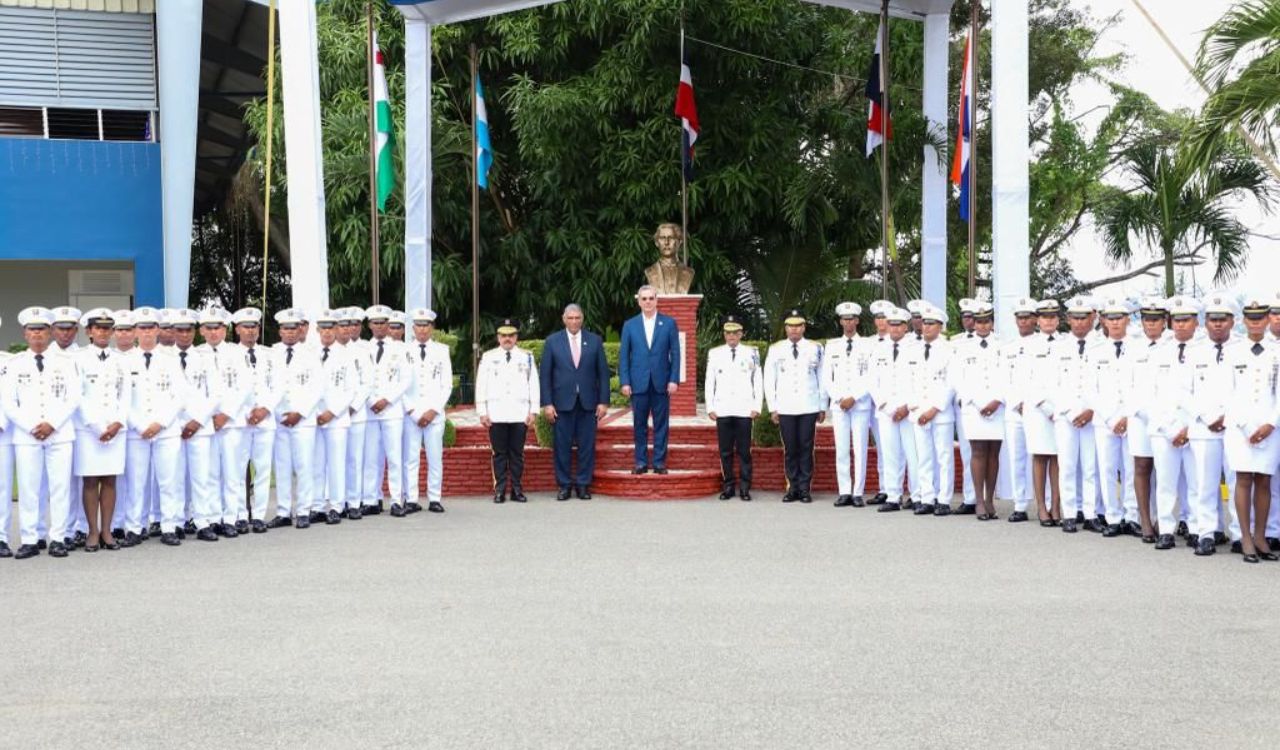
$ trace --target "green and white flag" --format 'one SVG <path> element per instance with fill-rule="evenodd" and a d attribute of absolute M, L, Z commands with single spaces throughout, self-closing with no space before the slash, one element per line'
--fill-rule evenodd
<path fill-rule="evenodd" d="M 374 56 L 373 94 L 375 125 L 375 141 L 377 204 L 379 212 L 384 212 L 387 200 L 392 193 L 395 181 L 393 151 L 394 135 L 392 112 L 387 89 L 384 55 L 378 45 L 376 31 L 373 42 Z"/>

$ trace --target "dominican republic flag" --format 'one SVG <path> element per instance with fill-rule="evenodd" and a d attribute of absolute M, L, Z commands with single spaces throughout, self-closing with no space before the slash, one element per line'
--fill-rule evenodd
<path fill-rule="evenodd" d="M 876 148 L 882 145 L 887 137 L 892 138 L 892 129 L 891 120 L 888 124 L 888 132 L 884 132 L 884 124 L 882 106 L 885 106 L 883 87 L 880 72 L 884 26 L 882 22 L 877 32 L 874 52 L 870 65 L 866 90 L 866 96 L 870 101 L 866 147 L 866 154 L 869 158 Z"/>
<path fill-rule="evenodd" d="M 699 136 L 700 128 L 696 106 L 690 68 L 683 58 L 683 38 L 682 41 L 682 61 L 674 113 L 681 119 L 682 129 L 682 161 L 683 173 L 686 183 L 694 181 L 693 163 L 694 157 L 694 146 Z"/>
<path fill-rule="evenodd" d="M 966 41 L 960 87 L 959 104 L 959 121 L 950 179 L 953 184 L 959 186 L 959 215 L 962 221 L 968 221 L 970 214 L 970 191 L 969 187 L 971 139 L 971 117 L 973 73 L 971 39 Z"/>
<path fill-rule="evenodd" d="M 393 190 L 395 181 L 393 151 L 393 122 L 387 87 L 384 56 L 378 45 L 376 31 L 373 40 L 374 61 L 373 94 L 375 129 L 375 140 L 377 207 L 380 212 L 385 211 L 386 203 Z"/>
<path fill-rule="evenodd" d="M 487 114 L 487 110 L 481 82 L 478 77 L 475 83 L 476 107 L 476 167 L 477 183 L 480 188 L 487 190 L 489 186 L 488 175 L 493 162 L 493 158 Z"/>

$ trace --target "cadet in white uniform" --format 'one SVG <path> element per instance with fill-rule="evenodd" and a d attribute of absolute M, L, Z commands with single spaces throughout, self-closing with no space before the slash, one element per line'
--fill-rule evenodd
<path fill-rule="evenodd" d="M 1032 494 L 1039 507 L 1048 507 L 1050 514 L 1048 526 L 1060 526 L 1062 515 L 1058 452 L 1052 415 L 1038 407 L 1046 389 L 1050 388 L 1057 378 L 1051 358 L 1054 345 L 1059 340 L 1060 306 L 1056 300 L 1046 299 L 1037 303 L 1037 324 L 1039 331 L 1035 341 L 1027 346 L 1030 360 L 1030 376 L 1023 391 L 1023 418 L 1028 450 L 1032 457 Z M 1046 485 L 1052 500 L 1046 505 Z"/>
<path fill-rule="evenodd" d="M 956 417 L 954 421 L 955 439 L 961 456 L 963 504 L 955 511 L 961 515 L 976 513 L 977 494 L 972 473 L 972 448 L 971 439 L 965 431 L 966 425 L 959 413 L 959 402 L 956 406 Z M 962 298 L 957 302 L 962 330 L 949 339 L 957 348 L 972 341 L 975 336 L 974 312 L 978 302 L 970 298 Z"/>
<path fill-rule="evenodd" d="M 214 433 L 211 461 L 214 478 L 213 486 L 221 511 L 212 528 L 220 535 L 232 538 L 250 531 L 247 514 L 245 477 L 246 461 L 242 460 L 244 440 L 251 439 L 246 429 L 246 420 L 254 405 L 256 384 L 253 370 L 249 365 L 246 348 L 225 341 L 232 316 L 220 308 L 207 308 L 199 314 L 200 330 L 205 341 L 196 350 L 213 364 L 220 398 L 213 419 L 218 422 L 222 418 L 222 428 Z"/>
<path fill-rule="evenodd" d="M 112 333 L 112 350 L 115 354 L 124 355 L 135 346 L 134 320 L 132 310 L 115 310 L 113 314 L 114 325 Z M 118 543 L 125 539 L 125 519 L 131 495 L 127 480 L 128 476 L 127 463 L 124 471 L 116 477 L 116 503 L 111 532 Z M 127 451 L 128 433 L 127 424 L 122 438 L 127 461 Z M 128 369 L 122 359 L 121 365 L 128 379 Z"/>
<path fill-rule="evenodd" d="M 50 329 L 54 316 L 44 307 L 29 307 L 18 315 L 29 348 L 9 359 L 0 388 L 0 404 L 11 426 L 17 472 L 21 545 L 14 557 L 24 559 L 38 554 L 41 489 L 47 487 L 51 537 L 49 545 L 50 556 L 64 557 L 68 554 L 71 517 L 70 484 L 75 434 L 72 417 L 78 407 L 81 390 L 78 372 L 73 359 L 50 352 Z"/>
<path fill-rule="evenodd" d="M 870 346 L 858 335 L 857 328 L 862 308 L 854 302 L 841 302 L 836 308 L 843 335 L 827 341 L 824 353 L 821 379 L 830 407 L 835 443 L 835 462 L 838 491 L 835 507 L 862 507 L 864 503 L 869 428 L 872 411 L 870 392 Z M 850 450 L 852 443 L 853 471 L 851 477 Z"/>
<path fill-rule="evenodd" d="M 412 311 L 414 341 L 407 346 L 410 385 L 404 401 L 405 466 L 404 494 L 400 497 L 405 506 L 398 510 L 395 501 L 397 496 L 393 493 L 392 515 L 402 515 L 422 509 L 416 500 L 423 495 L 420 485 L 420 466 L 422 453 L 425 448 L 427 464 L 427 510 L 442 514 L 443 446 L 447 402 L 452 391 L 452 371 L 448 346 L 432 340 L 436 315 L 432 310 L 421 308 Z"/>
<path fill-rule="evenodd" d="M 51 333 L 54 345 L 50 347 L 50 354 L 62 353 L 73 356 L 82 348 L 77 341 L 80 330 L 81 311 L 77 308 L 69 306 L 51 308 L 54 318 L 53 328 Z M 88 527 L 83 505 L 83 486 L 79 481 L 71 481 L 70 488 L 72 501 L 70 529 L 73 533 L 74 547 L 85 547 Z M 41 525 L 42 537 L 47 528 L 44 524 L 44 517 L 48 512 L 48 493 L 41 492 L 43 504 Z"/>
<path fill-rule="evenodd" d="M 317 497 L 314 482 L 313 462 L 315 457 L 316 423 L 316 409 L 320 401 L 322 380 L 319 359 L 301 340 L 302 312 L 291 308 L 279 312 L 274 316 L 279 326 L 281 342 L 272 348 L 281 396 L 274 414 L 277 423 L 274 455 L 277 507 L 276 514 L 267 527 L 274 528 L 293 525 L 300 529 L 309 528 L 310 514 Z M 296 496 L 293 483 L 296 477 Z"/>
<path fill-rule="evenodd" d="M 1147 415 L 1158 481 L 1156 492 L 1158 540 L 1155 545 L 1156 551 L 1174 548 L 1177 522 L 1179 483 L 1184 477 L 1187 488 L 1196 487 L 1196 464 L 1191 454 L 1189 434 L 1194 415 L 1191 408 L 1193 372 L 1191 357 L 1200 303 L 1192 297 L 1179 295 L 1171 298 L 1166 303 L 1172 322 L 1173 336 L 1156 347 L 1151 356 L 1150 362 L 1155 378 L 1150 388 L 1160 396 L 1147 403 Z"/>
<path fill-rule="evenodd" d="M 1224 442 L 1225 458 L 1236 478 L 1233 490 L 1234 513 L 1231 531 L 1233 551 L 1242 554 L 1245 563 L 1257 563 L 1261 559 L 1276 561 L 1280 556 L 1271 551 L 1265 536 L 1267 519 L 1272 499 L 1270 495 L 1271 478 L 1280 462 L 1280 436 L 1274 433 L 1280 421 L 1280 398 L 1277 394 L 1277 378 L 1280 373 L 1280 347 L 1265 338 L 1269 305 L 1257 296 L 1245 300 L 1242 310 L 1247 336 L 1227 344 L 1225 363 L 1231 378 L 1228 388 Z"/>
<path fill-rule="evenodd" d="M 949 515 L 951 511 L 950 501 L 954 486 L 955 420 L 955 404 L 956 396 L 951 377 L 953 354 L 951 345 L 941 334 L 947 319 L 946 314 L 932 305 L 921 308 L 922 332 L 920 342 L 905 352 L 908 379 L 908 420 L 911 424 L 916 453 L 916 463 L 908 470 L 920 472 L 920 494 L 916 499 L 914 510 L 916 515 Z"/>
<path fill-rule="evenodd" d="M 391 310 L 389 315 L 388 330 L 389 337 L 397 342 L 406 343 L 406 330 L 407 316 L 405 312 L 397 310 Z"/>
<path fill-rule="evenodd" d="M 763 395 L 763 376 L 757 351 L 754 347 L 742 344 L 743 329 L 742 322 L 737 316 L 727 315 L 722 324 L 725 345 L 715 347 L 708 352 L 706 381 L 704 387 L 708 416 L 717 425 L 717 439 L 722 475 L 721 501 L 731 499 L 736 494 L 744 501 L 751 501 L 750 489 L 752 481 L 751 436 L 753 421 L 761 411 Z M 733 466 L 734 454 L 738 457 L 739 470 L 736 481 Z"/>
<path fill-rule="evenodd" d="M 362 499 L 373 494 L 363 492 L 363 482 L 366 472 L 364 465 L 366 430 L 370 412 L 367 405 L 372 386 L 373 364 L 367 344 L 361 337 L 362 322 L 365 317 L 364 309 L 349 306 L 342 311 L 338 340 L 346 353 L 349 365 L 349 387 L 352 397 L 352 403 L 348 410 L 350 417 L 348 433 L 346 463 L 345 516 L 350 520 L 360 520 L 362 516 Z"/>
<path fill-rule="evenodd" d="M 346 465 L 350 423 L 350 408 L 355 398 L 361 398 L 352 386 L 350 356 L 347 349 L 337 343 L 339 318 L 338 311 L 326 309 L 319 314 L 316 320 L 318 336 L 322 399 L 317 409 L 316 470 L 315 480 L 317 504 L 311 514 L 322 513 L 324 522 L 328 525 L 339 524 L 346 500 Z"/>
<path fill-rule="evenodd" d="M 261 333 L 262 312 L 255 308 L 247 307 L 236 311 L 232 317 L 240 351 L 242 351 L 252 377 L 252 395 L 244 419 L 244 426 L 233 461 L 235 477 L 224 477 L 224 491 L 232 490 L 238 531 L 243 528 L 241 521 L 247 521 L 252 533 L 264 533 L 268 530 L 266 519 L 270 496 L 276 427 L 276 410 L 282 395 L 276 364 L 276 358 L 272 350 L 258 344 Z M 251 470 L 253 502 L 249 505 L 245 482 L 240 480 L 247 466 Z"/>
<path fill-rule="evenodd" d="M 494 479 L 494 503 L 501 503 L 506 501 L 508 481 L 511 489 L 510 497 L 515 502 L 527 502 L 523 491 L 524 449 L 528 429 L 534 422 L 539 406 L 540 390 L 538 369 L 531 352 L 516 347 L 520 324 L 514 319 L 504 319 L 496 329 L 499 346 L 484 353 L 479 364 L 475 395 L 476 408 L 482 425 L 488 429 L 492 452 L 492 468 Z"/>
<path fill-rule="evenodd" d="M 884 459 L 884 470 L 879 476 L 880 490 L 888 496 L 878 512 L 893 512 L 903 508 L 902 492 L 904 478 L 908 478 L 911 492 L 918 498 L 921 492 L 914 436 L 909 417 L 909 350 L 913 345 L 907 334 L 907 325 L 911 314 L 900 308 L 893 308 L 885 313 L 889 336 L 873 350 L 872 369 L 872 398 L 875 405 L 875 417 L 879 424 L 878 448 Z M 909 507 L 914 504 L 909 495 L 905 503 Z"/>
<path fill-rule="evenodd" d="M 182 429 L 183 451 L 186 476 L 187 506 L 187 533 L 194 532 L 199 540 L 213 542 L 219 540 L 213 526 L 222 522 L 221 486 L 213 437 L 228 421 L 227 415 L 218 412 L 222 397 L 219 375 L 211 356 L 193 347 L 199 317 L 193 310 L 181 309 L 170 320 L 175 342 L 174 349 L 188 385 L 181 418 L 185 423 Z"/>
<path fill-rule="evenodd" d="M 1156 541 L 1155 512 L 1153 489 L 1157 478 L 1154 472 L 1155 462 L 1149 423 L 1151 403 L 1157 396 L 1153 386 L 1156 380 L 1152 358 L 1166 333 L 1168 318 L 1165 301 L 1157 297 L 1143 301 L 1140 311 L 1142 334 L 1132 344 L 1132 354 L 1120 359 L 1125 366 L 1122 386 L 1127 415 L 1126 431 L 1127 447 L 1133 461 L 1134 507 L 1133 515 L 1126 509 L 1126 516 L 1132 526 L 1135 522 L 1143 542 L 1153 545 Z"/>
<path fill-rule="evenodd" d="M 1091 403 L 1097 371 L 1090 359 L 1090 347 L 1096 342 L 1091 336 L 1094 309 L 1092 301 L 1083 297 L 1074 297 L 1066 304 L 1070 332 L 1053 343 L 1044 362 L 1048 369 L 1038 381 L 1048 383 L 1048 387 L 1040 392 L 1036 407 L 1053 421 L 1059 468 L 1059 484 L 1063 498 L 1064 519 L 1062 529 L 1065 533 L 1076 533 L 1078 519 L 1086 507 L 1091 507 L 1097 491 L 1097 467 L 1093 420 L 1094 412 Z M 1093 517 L 1084 520 L 1084 529 L 1101 532 L 1104 526 Z"/>
<path fill-rule="evenodd" d="M 1130 500 L 1134 492 L 1131 456 L 1126 435 L 1129 426 L 1127 398 L 1128 360 L 1132 360 L 1134 349 L 1142 345 L 1128 336 L 1127 328 L 1132 312 L 1129 302 L 1120 298 L 1109 298 L 1103 302 L 1100 311 L 1103 321 L 1105 337 L 1091 351 L 1095 371 L 1094 394 L 1092 398 L 1094 409 L 1094 434 L 1099 485 L 1104 506 L 1107 525 L 1103 532 L 1103 537 L 1117 537 L 1126 531 L 1126 509 L 1137 503 Z"/>
<path fill-rule="evenodd" d="M 0 405 L 0 558 L 13 557 L 13 552 L 9 544 L 9 537 L 13 499 L 11 489 L 14 485 L 13 442 L 12 434 L 13 428 L 5 414 L 4 409 Z M 0 383 L 3 383 L 6 368 L 13 355 L 6 351 L 0 351 Z"/>
<path fill-rule="evenodd" d="M 897 308 L 891 301 L 881 299 L 872 302 L 868 308 L 872 315 L 872 321 L 876 334 L 865 341 L 869 367 L 874 358 L 878 347 L 888 339 L 888 325 L 885 314 Z M 876 468 L 878 477 L 883 477 L 885 472 L 883 452 L 880 448 L 879 421 L 875 418 L 876 405 L 872 396 L 870 407 L 869 427 L 876 447 Z M 880 491 L 866 501 L 866 505 L 879 505 L 887 500 L 887 493 Z M 869 371 L 869 381 L 874 379 L 874 375 Z"/>
<path fill-rule="evenodd" d="M 123 356 L 110 349 L 114 312 L 105 308 L 95 308 L 82 317 L 81 324 L 89 334 L 90 345 L 74 354 L 83 386 L 79 406 L 75 416 L 76 438 L 73 463 L 75 476 L 82 482 L 83 503 L 88 530 L 84 551 L 94 552 L 103 547 L 113 551 L 121 548 L 110 532 L 117 501 L 116 478 L 124 472 L 127 450 L 127 406 L 131 399 L 129 378 Z"/>
<path fill-rule="evenodd" d="M 1192 385 L 1192 402 L 1188 405 L 1194 416 L 1188 433 L 1192 458 L 1195 465 L 1195 481 L 1189 483 L 1187 496 L 1190 516 L 1187 546 L 1194 546 L 1197 557 L 1215 554 L 1216 545 L 1227 541 L 1225 530 L 1229 513 L 1224 513 L 1219 489 L 1225 477 L 1227 487 L 1235 485 L 1234 468 L 1225 464 L 1223 438 L 1227 428 L 1226 413 L 1231 395 L 1232 374 L 1226 362 L 1226 348 L 1232 340 L 1232 331 L 1235 321 L 1235 304 L 1233 299 L 1222 293 L 1215 293 L 1206 298 L 1204 307 L 1206 338 L 1196 343 L 1189 356 L 1194 374 Z"/>
<path fill-rule="evenodd" d="M 362 490 L 365 494 L 362 503 L 367 512 L 380 513 L 382 506 L 382 485 L 384 464 L 390 496 L 398 503 L 404 494 L 403 481 L 404 475 L 403 436 L 405 421 L 404 397 L 411 383 L 410 362 L 405 345 L 389 336 L 389 321 L 392 309 L 383 305 L 374 305 L 365 312 L 373 338 L 365 345 L 372 360 L 371 384 L 367 404 L 369 411 L 364 452 Z"/>
<path fill-rule="evenodd" d="M 1002 371 L 1004 364 L 998 340 L 993 333 L 994 309 L 990 303 L 975 301 L 970 304 L 974 325 L 972 338 L 952 339 L 958 365 L 953 364 L 953 374 L 960 407 L 959 421 L 964 423 L 963 432 L 970 444 L 970 470 L 977 500 L 983 505 L 979 519 L 992 520 L 997 517 L 994 503 L 1000 464 L 1001 445 L 1006 431 L 1005 406 L 1004 402 L 1007 378 Z"/>
<path fill-rule="evenodd" d="M 811 502 L 810 484 L 812 479 L 816 425 L 825 419 L 826 400 L 820 378 L 824 350 L 817 342 L 804 338 L 806 319 L 798 309 L 791 309 L 784 319 L 785 339 L 771 345 L 765 365 L 764 381 L 765 395 L 773 422 L 779 425 L 784 449 L 784 462 L 788 489 L 782 502 Z"/>
<path fill-rule="evenodd" d="M 1001 379 L 999 393 L 1004 405 L 1003 410 L 1005 426 L 1003 446 L 1005 453 L 1003 463 L 1008 469 L 1010 495 L 1013 499 L 1014 509 L 1007 521 L 1014 523 L 1029 521 L 1027 512 L 1032 496 L 1032 455 L 1029 449 L 1024 423 L 1024 393 L 1031 383 L 1033 375 L 1030 348 L 1038 341 L 1036 308 L 1037 301 L 1024 297 L 1015 301 L 1011 310 L 1018 336 L 1000 346 L 1001 364 L 999 368 Z M 1052 522 L 1041 497 L 1037 509 L 1038 519 L 1042 526 L 1049 526 Z"/>

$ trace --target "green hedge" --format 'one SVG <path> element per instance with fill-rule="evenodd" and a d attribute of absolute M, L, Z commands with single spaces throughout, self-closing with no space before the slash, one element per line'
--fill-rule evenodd
<path fill-rule="evenodd" d="M 767 406 L 762 406 L 762 411 L 752 425 L 752 438 L 754 446 L 765 447 L 777 447 L 782 445 L 779 426 L 773 423 Z"/>
<path fill-rule="evenodd" d="M 611 372 L 617 372 L 620 353 L 620 343 L 607 341 L 603 343 L 607 364 Z M 527 339 L 518 342 L 518 346 L 533 353 L 536 361 L 540 364 L 542 353 L 545 343 L 545 339 Z"/>
<path fill-rule="evenodd" d="M 537 443 L 540 447 L 547 448 L 553 447 L 554 443 L 554 427 L 541 410 L 536 414 L 534 427 Z"/>
<path fill-rule="evenodd" d="M 452 420 L 446 419 L 443 438 L 443 447 L 449 448 L 456 446 L 457 436 L 457 429 L 455 424 Z"/>

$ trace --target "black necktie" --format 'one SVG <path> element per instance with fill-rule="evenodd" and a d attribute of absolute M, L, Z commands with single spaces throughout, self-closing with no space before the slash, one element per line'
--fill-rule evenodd
<path fill-rule="evenodd" d="M 793 359 L 798 359 L 798 344 L 794 342 L 793 343 Z"/>
<path fill-rule="evenodd" d="M 1048 339 L 1049 342 L 1053 342 L 1055 339 L 1055 335 L 1053 334 L 1049 334 Z"/>
<path fill-rule="evenodd" d="M 1178 344 L 1178 363 L 1184 363 L 1185 359 L 1184 357 L 1186 344 L 1184 342 Z"/>
<path fill-rule="evenodd" d="M 509 362 L 511 361 L 511 352 L 508 350 L 506 353 L 506 361 Z"/>
<path fill-rule="evenodd" d="M 184 371 L 187 367 L 187 360 L 186 362 L 187 353 L 186 351 L 182 351 L 179 353 L 181 366 Z"/>
<path fill-rule="evenodd" d="M 846 354 L 850 354 L 852 347 L 852 339 L 850 338 L 846 340 Z"/>
<path fill-rule="evenodd" d="M 925 361 L 928 361 L 930 354 L 931 344 L 926 342 L 924 348 L 924 357 Z"/>
<path fill-rule="evenodd" d="M 36 354 L 35 359 L 38 372 L 43 372 L 44 368 L 43 360 L 44 356 L 41 354 Z"/>
<path fill-rule="evenodd" d="M 293 346 L 286 346 L 286 365 L 290 364 L 293 357 Z"/>
<path fill-rule="evenodd" d="M 257 361 L 255 350 L 255 348 L 249 348 L 248 353 L 249 364 L 256 369 Z"/>
<path fill-rule="evenodd" d="M 898 342 L 893 342 L 893 348 L 892 359 L 896 362 L 899 352 L 899 346 Z"/>
<path fill-rule="evenodd" d="M 1255 355 L 1260 355 L 1264 351 L 1264 347 L 1259 343 L 1255 343 L 1251 348 L 1251 352 Z"/>
<path fill-rule="evenodd" d="M 980 348 L 984 349 L 988 347 L 988 342 L 985 338 L 980 341 Z"/>
<path fill-rule="evenodd" d="M 1221 363 L 1223 359 L 1223 343 L 1215 343 L 1216 353 L 1216 363 Z"/>
<path fill-rule="evenodd" d="M 144 355 L 145 365 L 145 369 L 149 369 L 151 363 L 152 357 L 152 352 L 145 352 Z"/>
<path fill-rule="evenodd" d="M 104 349 L 99 355 L 99 357 L 100 361 L 105 362 L 107 358 L 107 353 Z"/>
<path fill-rule="evenodd" d="M 329 356 L 330 350 L 327 346 L 323 348 L 322 363 L 326 363 Z"/>
<path fill-rule="evenodd" d="M 1157 340 L 1153 340 L 1149 342 L 1149 348 L 1152 347 L 1156 346 L 1159 342 Z"/>
<path fill-rule="evenodd" d="M 730 347 L 731 353 L 731 361 L 736 361 L 736 346 L 732 346 Z"/>
<path fill-rule="evenodd" d="M 380 363 L 384 353 L 384 341 L 380 339 L 377 343 L 377 353 L 375 359 L 375 363 Z"/>
<path fill-rule="evenodd" d="M 1085 339 L 1081 339 L 1077 341 L 1078 345 L 1078 356 L 1083 356 L 1086 343 Z"/>
<path fill-rule="evenodd" d="M 1114 342 L 1115 350 L 1115 356 L 1117 359 L 1121 358 L 1123 342 L 1119 341 Z"/>
<path fill-rule="evenodd" d="M 420 347 L 420 361 L 425 361 L 425 352 L 426 344 L 421 342 Z"/>

